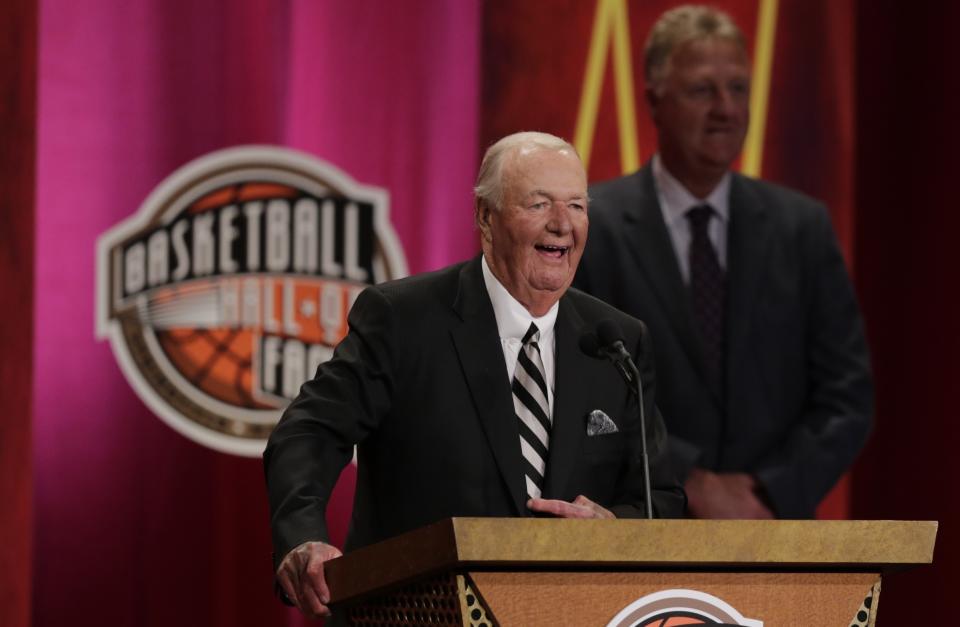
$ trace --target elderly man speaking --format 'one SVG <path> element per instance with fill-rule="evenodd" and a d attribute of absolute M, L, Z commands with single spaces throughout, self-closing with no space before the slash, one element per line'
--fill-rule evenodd
<path fill-rule="evenodd" d="M 349 333 L 288 408 L 269 440 L 264 459 L 270 502 L 278 582 L 289 599 L 309 616 L 328 615 L 329 590 L 323 576 L 323 562 L 341 553 L 328 543 L 325 508 L 336 480 L 358 446 L 358 479 L 346 551 L 452 516 L 530 516 L 534 514 L 584 518 L 637 517 L 643 515 L 644 474 L 641 462 L 641 432 L 637 403 L 614 367 L 581 352 L 577 342 L 603 320 L 617 325 L 643 376 L 654 514 L 665 517 L 681 515 L 685 499 L 664 458 L 665 427 L 653 404 L 654 375 L 648 341 L 642 323 L 570 287 L 587 240 L 588 202 L 585 171 L 574 148 L 560 138 L 540 133 L 518 133 L 501 139 L 486 152 L 477 181 L 475 208 L 483 255 L 439 271 L 370 287 L 360 294 L 349 315 Z"/>

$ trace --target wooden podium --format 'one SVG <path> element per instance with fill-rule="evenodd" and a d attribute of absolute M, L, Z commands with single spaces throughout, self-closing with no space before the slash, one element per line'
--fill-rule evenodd
<path fill-rule="evenodd" d="M 358 626 L 445 625 L 535 626 L 541 625 L 665 627 L 669 625 L 710 624 L 760 626 L 874 626 L 882 575 L 911 566 L 932 563 L 937 522 L 885 521 L 562 520 L 552 519 L 452 518 L 364 548 L 328 562 L 326 569 L 334 611 Z"/>

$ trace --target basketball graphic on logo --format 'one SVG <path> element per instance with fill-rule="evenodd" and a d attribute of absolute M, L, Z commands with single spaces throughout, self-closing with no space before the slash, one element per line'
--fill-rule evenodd
<path fill-rule="evenodd" d="M 354 300 L 367 285 L 406 275 L 406 262 L 387 219 L 388 196 L 384 190 L 362 185 L 332 166 L 305 154 L 275 147 L 253 146 L 221 150 L 187 164 L 158 185 L 134 216 L 104 234 L 98 242 L 98 335 L 109 338 L 122 370 L 141 398 L 168 424 L 191 439 L 218 450 L 242 455 L 259 456 L 282 410 L 347 332 L 347 315 Z"/>
<path fill-rule="evenodd" d="M 672 589 L 648 594 L 631 603 L 617 614 L 606 627 L 678 627 L 696 625 L 755 627 L 763 627 L 762 621 L 745 617 L 728 603 L 717 597 L 697 590 L 679 589 Z"/>
<path fill-rule="evenodd" d="M 172 362 L 184 375 L 190 383 L 211 396 L 230 404 L 251 408 L 269 408 L 267 404 L 256 401 L 252 394 L 252 345 L 250 332 L 231 329 L 173 329 L 157 333 L 162 348 Z"/>
<path fill-rule="evenodd" d="M 677 627 L 691 625 L 702 625 L 708 623 L 704 619 L 695 617 L 689 617 L 679 616 L 671 614 L 671 616 L 665 617 L 655 617 L 644 623 L 642 627 Z"/>

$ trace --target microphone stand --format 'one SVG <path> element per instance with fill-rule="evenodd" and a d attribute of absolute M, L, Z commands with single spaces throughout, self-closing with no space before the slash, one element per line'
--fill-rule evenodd
<path fill-rule="evenodd" d="M 641 375 L 629 352 L 624 345 L 621 333 L 615 322 L 606 319 L 598 324 L 597 333 L 588 332 L 581 336 L 580 345 L 581 350 L 588 355 L 598 358 L 605 358 L 611 361 L 637 399 L 639 412 L 641 439 L 641 458 L 644 483 L 644 500 L 646 519 L 653 519 L 649 456 L 646 432 L 646 420 Z"/>
<path fill-rule="evenodd" d="M 638 400 L 641 435 L 641 451 L 644 479 L 644 490 L 646 515 L 647 519 L 653 519 L 650 477 L 650 469 L 647 444 L 645 410 L 643 398 L 642 381 L 639 371 L 632 359 L 628 357 L 622 361 L 630 371 L 635 387 L 635 394 Z"/>

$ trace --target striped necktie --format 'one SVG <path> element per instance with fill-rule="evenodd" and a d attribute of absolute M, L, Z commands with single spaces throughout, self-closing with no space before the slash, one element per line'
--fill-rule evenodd
<path fill-rule="evenodd" d="M 515 410 L 519 425 L 521 451 L 524 461 L 525 484 L 528 495 L 532 498 L 539 498 L 543 488 L 551 428 L 546 379 L 538 344 L 540 333 L 535 324 L 531 324 L 522 341 L 512 383 L 513 398 Z"/>

